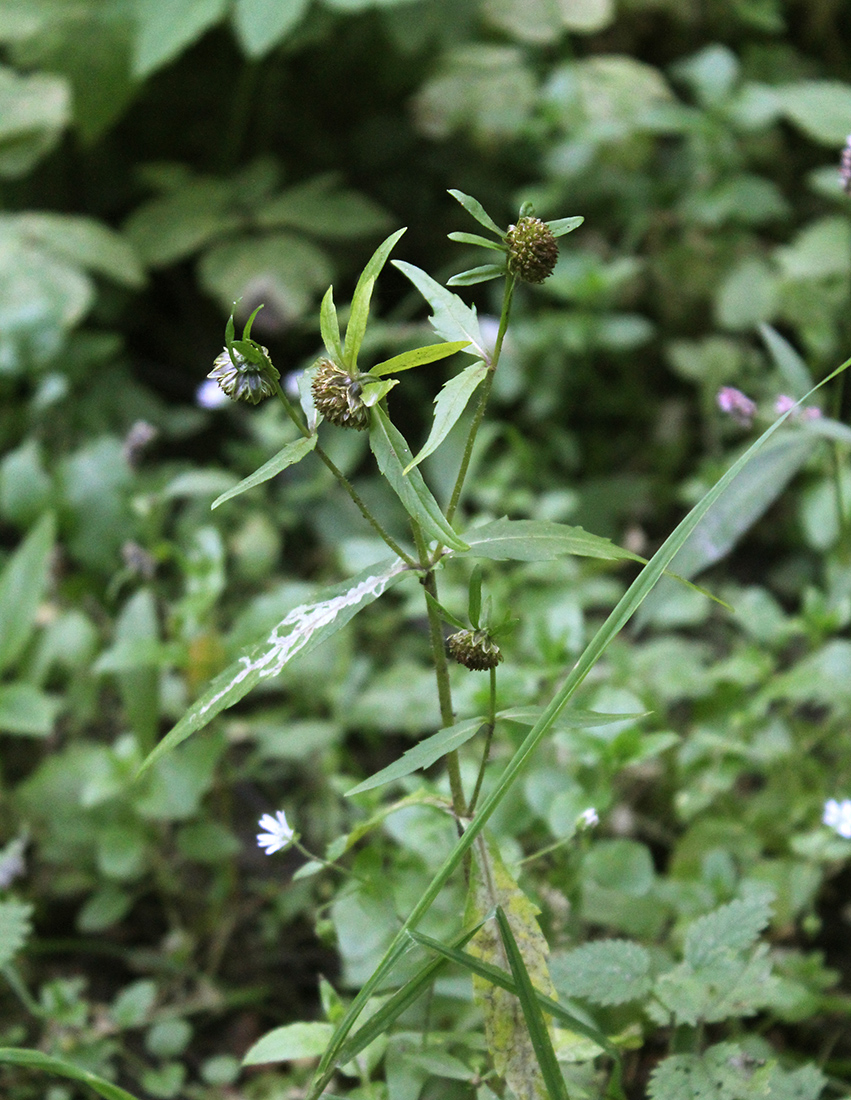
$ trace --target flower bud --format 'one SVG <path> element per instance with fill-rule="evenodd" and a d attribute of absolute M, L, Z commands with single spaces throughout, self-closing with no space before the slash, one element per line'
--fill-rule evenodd
<path fill-rule="evenodd" d="M 558 244 L 549 226 L 538 218 L 526 216 L 519 219 L 517 224 L 510 226 L 505 239 L 509 249 L 508 256 L 508 269 L 510 273 L 530 283 L 539 284 L 552 274 L 558 257 Z"/>
<path fill-rule="evenodd" d="M 484 630 L 475 631 L 471 630 L 463 630 L 450 636 L 447 640 L 447 645 L 450 655 L 459 663 L 472 670 L 488 670 L 496 667 L 504 659 L 498 647 L 492 640 L 488 632 Z"/>
<path fill-rule="evenodd" d="M 362 401 L 362 384 L 357 378 L 327 359 L 321 359 L 311 387 L 314 403 L 318 411 L 330 422 L 341 427 L 363 430 L 369 428 L 370 418 L 370 410 Z"/>
<path fill-rule="evenodd" d="M 272 363 L 267 348 L 256 345 L 262 353 L 262 362 L 250 362 L 240 351 L 234 350 L 233 358 L 226 347 L 214 362 L 214 368 L 207 377 L 216 381 L 224 393 L 233 400 L 248 402 L 255 405 L 267 397 L 275 393 L 279 373 Z"/>

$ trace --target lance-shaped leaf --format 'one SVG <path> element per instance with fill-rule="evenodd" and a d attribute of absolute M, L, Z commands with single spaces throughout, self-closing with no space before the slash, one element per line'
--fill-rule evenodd
<path fill-rule="evenodd" d="M 416 287 L 431 306 L 433 311 L 430 323 L 439 336 L 448 341 L 466 340 L 471 346 L 471 352 L 476 354 L 488 363 L 490 356 L 480 329 L 475 308 L 468 307 L 458 296 L 447 290 L 419 268 L 404 261 L 393 261 L 393 265 L 403 273 Z"/>
<path fill-rule="evenodd" d="M 320 308 L 320 330 L 323 342 L 329 354 L 341 364 L 343 360 L 343 351 L 338 318 L 333 298 L 333 287 L 329 287 L 322 300 Z"/>
<path fill-rule="evenodd" d="M 377 377 L 392 373 L 396 373 L 445 358 L 469 346 L 469 341 L 464 340 L 440 344 L 429 345 L 401 353 L 390 359 L 377 364 L 370 369 L 369 375 Z"/>
<path fill-rule="evenodd" d="M 402 228 L 386 239 L 375 252 L 364 269 L 356 286 L 352 301 L 350 317 L 347 327 L 343 360 L 343 364 L 352 371 L 356 368 L 358 355 L 366 329 L 372 293 L 376 279 L 386 262 L 393 248 L 406 230 Z"/>
<path fill-rule="evenodd" d="M 448 234 L 449 239 L 459 243 L 465 243 L 498 251 L 506 252 L 507 248 L 505 245 L 492 241 L 477 234 L 462 232 L 453 232 Z"/>
<path fill-rule="evenodd" d="M 372 412 L 369 437 L 371 446 L 380 470 L 398 496 L 409 515 L 420 524 L 427 538 L 435 539 L 451 549 L 465 551 L 468 545 L 458 536 L 445 517 L 418 470 L 414 469 L 408 477 L 404 473 L 404 467 L 411 462 L 413 456 L 405 440 L 392 423 L 384 410 L 379 405 Z"/>
<path fill-rule="evenodd" d="M 573 216 L 552 221 L 547 224 L 554 237 L 559 237 L 568 233 L 579 227 L 586 220 L 581 216 Z"/>
<path fill-rule="evenodd" d="M 9 667 L 20 655 L 35 628 L 37 612 L 45 591 L 49 577 L 51 552 L 55 535 L 55 521 L 52 514 L 45 514 L 9 559 L 0 576 L 0 670 Z"/>
<path fill-rule="evenodd" d="M 472 529 L 464 535 L 473 556 L 499 560 L 539 561 L 552 559 L 566 553 L 608 560 L 628 560 L 643 562 L 641 557 L 612 543 L 609 539 L 591 534 L 580 527 L 574 527 L 550 521 L 514 520 L 503 518 Z"/>
<path fill-rule="evenodd" d="M 483 362 L 479 361 L 472 364 L 446 382 L 435 400 L 435 415 L 428 439 L 418 454 L 404 469 L 405 475 L 436 450 L 446 437 L 463 413 L 472 395 L 487 375 L 487 368 Z"/>
<path fill-rule="evenodd" d="M 491 280 L 505 275 L 507 270 L 504 265 L 488 264 L 465 270 L 447 280 L 447 285 L 453 286 L 472 285 Z"/>
<path fill-rule="evenodd" d="M 146 759 L 140 770 L 144 770 L 195 732 L 205 726 L 219 713 L 239 701 L 260 681 L 276 675 L 298 655 L 309 652 L 343 627 L 354 615 L 379 597 L 405 574 L 407 567 L 399 558 L 393 558 L 377 564 L 337 586 L 323 591 L 316 600 L 296 607 L 259 642 L 247 650 L 220 674 Z"/>
<path fill-rule="evenodd" d="M 318 437 L 314 434 L 307 437 L 300 438 L 286 445 L 274 456 L 256 471 L 216 498 L 210 508 L 215 509 L 224 502 L 249 490 L 269 480 L 290 466 L 298 462 L 314 449 Z"/>
<path fill-rule="evenodd" d="M 447 192 L 454 197 L 474 219 L 486 228 L 497 234 L 500 238 L 504 237 L 504 232 L 487 213 L 478 200 L 458 190 L 451 189 Z"/>
<path fill-rule="evenodd" d="M 99 1076 L 75 1064 L 62 1059 L 44 1054 L 40 1051 L 21 1048 L 0 1048 L 0 1063 L 27 1067 L 57 1076 L 83 1083 L 104 1100 L 138 1100 L 131 1093 Z"/>
<path fill-rule="evenodd" d="M 481 716 L 454 724 L 439 731 L 405 752 L 402 757 L 347 792 L 348 797 L 379 787 L 429 766 L 448 753 L 455 750 L 474 737 L 484 720 Z"/>

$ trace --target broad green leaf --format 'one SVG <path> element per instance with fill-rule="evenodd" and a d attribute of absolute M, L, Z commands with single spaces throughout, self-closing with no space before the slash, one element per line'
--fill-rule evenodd
<path fill-rule="evenodd" d="M 342 343 L 337 313 L 333 298 L 333 287 L 329 287 L 322 299 L 320 310 L 320 332 L 327 351 L 336 362 L 342 364 L 343 356 Z"/>
<path fill-rule="evenodd" d="M 583 216 L 573 216 L 552 221 L 547 223 L 554 237 L 559 237 L 568 233 L 579 227 L 585 220 Z"/>
<path fill-rule="evenodd" d="M 567 998 L 580 997 L 602 1005 L 613 1005 L 643 998 L 652 986 L 650 955 L 644 947 L 631 941 L 615 939 L 606 939 L 588 943 L 551 959 L 550 967 L 554 985 L 562 996 Z"/>
<path fill-rule="evenodd" d="M 506 266 L 497 264 L 489 264 L 466 270 L 451 277 L 446 284 L 450 286 L 473 285 L 504 276 L 506 272 Z"/>
<path fill-rule="evenodd" d="M 556 999 L 547 966 L 548 946 L 536 920 L 538 910 L 521 890 L 503 863 L 496 846 L 481 838 L 476 845 L 465 920 L 468 925 L 484 919 L 498 906 L 505 910 L 512 930 L 519 943 L 523 961 L 534 985 L 543 995 Z M 495 1069 L 506 1081 L 520 1100 L 546 1100 L 547 1094 L 536 1053 L 528 1032 L 522 1007 L 515 996 L 473 974 L 474 999 L 484 1014 L 487 1044 Z M 507 971 L 510 961 L 495 922 L 487 920 L 470 942 L 469 953 L 485 962 Z"/>
<path fill-rule="evenodd" d="M 276 675 L 298 655 L 309 652 L 343 627 L 356 613 L 375 600 L 404 576 L 408 568 L 400 559 L 392 558 L 372 566 L 353 578 L 321 593 L 316 600 L 296 607 L 262 640 L 245 651 L 239 658 L 220 674 L 146 759 L 142 766 L 142 771 L 207 724 L 220 712 L 240 700 L 260 681 Z"/>
<path fill-rule="evenodd" d="M 425 769 L 451 751 L 455 750 L 474 737 L 480 728 L 484 719 L 475 717 L 439 731 L 405 752 L 399 759 L 345 793 L 347 798 L 381 786 L 417 771 Z"/>
<path fill-rule="evenodd" d="M 389 236 L 378 248 L 368 262 L 360 276 L 353 295 L 350 315 L 345 338 L 344 363 L 351 371 L 356 368 L 358 355 L 366 330 L 372 293 L 376 279 L 386 263 L 393 248 L 407 229 L 402 228 Z"/>
<path fill-rule="evenodd" d="M 0 177 L 13 178 L 25 175 L 53 148 L 71 117 L 71 98 L 69 88 L 65 80 L 57 76 L 40 73 L 21 75 L 6 66 L 0 66 Z"/>
<path fill-rule="evenodd" d="M 253 1065 L 321 1056 L 327 1046 L 333 1032 L 333 1025 L 321 1022 L 295 1023 L 277 1028 L 266 1034 L 251 1047 L 243 1059 L 243 1065 Z"/>
<path fill-rule="evenodd" d="M 308 9 L 311 0 L 236 0 L 233 18 L 240 44 L 248 58 L 258 58 L 264 56 L 296 26 Z"/>
<path fill-rule="evenodd" d="M 271 479 L 288 467 L 300 461 L 315 448 L 318 436 L 314 434 L 307 437 L 302 437 L 286 445 L 274 456 L 256 471 L 216 498 L 211 505 L 211 509 L 215 509 L 226 501 L 247 491 Z"/>
<path fill-rule="evenodd" d="M 134 247 L 123 237 L 95 219 L 83 216 L 46 213 L 27 213 L 19 216 L 19 227 L 26 238 L 46 250 L 79 267 L 105 276 L 125 286 L 138 287 L 144 283 L 145 275 Z"/>
<path fill-rule="evenodd" d="M 785 1071 L 774 1058 L 767 1062 L 754 1057 L 737 1044 L 726 1042 L 709 1047 L 701 1054 L 678 1054 L 669 1056 L 656 1065 L 651 1075 L 648 1090 L 649 1100 L 755 1100 L 762 1097 L 772 1100 L 818 1100 L 828 1081 L 815 1065 L 808 1065 L 792 1071 Z"/>
<path fill-rule="evenodd" d="M 465 551 L 468 545 L 458 536 L 445 517 L 418 470 L 414 469 L 407 477 L 403 472 L 405 465 L 410 463 L 413 457 L 407 443 L 392 423 L 384 410 L 378 405 L 372 411 L 369 436 L 370 444 L 381 472 L 398 496 L 409 515 L 420 524 L 427 539 L 434 539 L 453 550 Z"/>
<path fill-rule="evenodd" d="M 83 1083 L 104 1100 L 139 1100 L 135 1096 L 101 1077 L 65 1060 L 44 1054 L 39 1051 L 21 1048 L 0 1048 L 0 1064 L 6 1064 L 22 1066 Z"/>
<path fill-rule="evenodd" d="M 505 234 L 502 230 L 485 211 L 480 202 L 471 196 L 464 193 L 459 190 L 449 189 L 448 193 L 453 196 L 476 221 L 496 234 L 501 240 Z"/>
<path fill-rule="evenodd" d="M 849 119 L 851 115 L 851 85 L 839 81 L 821 80 L 802 80 L 791 84 L 775 86 L 772 90 L 784 114 L 814 140 L 828 146 L 839 146 L 845 143 L 849 130 Z"/>
<path fill-rule="evenodd" d="M 750 330 L 760 324 L 769 320 L 776 314 L 779 304 L 780 280 L 775 268 L 757 256 L 747 256 L 741 260 L 725 278 L 716 293 L 716 312 L 720 326 L 734 330 Z"/>
<path fill-rule="evenodd" d="M 537 1067 L 543 1079 L 548 1100 L 569 1100 L 564 1078 L 559 1067 L 549 1030 L 536 997 L 536 991 L 523 954 L 517 942 L 509 920 L 502 906 L 497 906 L 496 914 L 500 935 L 517 989 L 517 995 L 535 1055 Z M 537 1095 L 537 1090 L 529 1089 L 530 1095 Z M 516 1056 L 516 1051 L 512 1051 L 512 1061 Z M 514 1084 L 514 1092 L 521 1095 Z"/>
<path fill-rule="evenodd" d="M 227 0 L 135 0 L 137 31 L 134 45 L 133 72 L 136 77 L 146 77 L 175 58 L 212 26 L 224 17 L 227 7 Z"/>
<path fill-rule="evenodd" d="M 55 536 L 55 522 L 52 514 L 46 513 L 6 563 L 0 576 L 0 671 L 8 669 L 19 657 L 30 638 L 35 627 L 36 615 L 48 583 L 51 553 Z"/>
<path fill-rule="evenodd" d="M 770 922 L 774 897 L 773 892 L 762 888 L 749 897 L 734 900 L 693 921 L 689 926 L 685 938 L 684 959 L 694 969 L 709 966 L 721 955 L 746 951 L 756 943 L 760 933 Z"/>
<path fill-rule="evenodd" d="M 463 413 L 472 395 L 487 375 L 487 368 L 483 362 L 479 361 L 472 364 L 446 382 L 435 400 L 435 413 L 432 427 L 426 442 L 415 458 L 405 468 L 403 472 L 406 476 L 415 467 L 439 447 Z"/>
<path fill-rule="evenodd" d="M 452 232 L 447 235 L 450 240 L 461 243 L 465 243 L 486 248 L 497 251 L 506 252 L 505 246 L 501 244 L 479 235 L 465 232 Z"/>
<path fill-rule="evenodd" d="M 451 356 L 469 346 L 469 341 L 457 341 L 448 343 L 429 345 L 401 353 L 372 367 L 368 373 L 377 377 L 410 369 Z"/>
<path fill-rule="evenodd" d="M 789 394 L 797 400 L 812 388 L 813 382 L 810 372 L 804 361 L 786 339 L 770 326 L 764 323 L 759 326 L 760 334 L 775 364 L 783 378 Z"/>
<path fill-rule="evenodd" d="M 406 275 L 432 307 L 433 315 L 430 321 L 437 334 L 447 341 L 466 340 L 471 346 L 473 352 L 487 362 L 491 359 L 480 329 L 475 309 L 467 306 L 458 296 L 447 290 L 416 266 L 402 261 L 393 261 L 394 266 Z"/>
<path fill-rule="evenodd" d="M 13 898 L 0 900 L 0 968 L 4 967 L 10 962 L 25 943 L 31 931 L 31 916 L 34 908 L 32 904 L 19 901 Z"/>
<path fill-rule="evenodd" d="M 464 537 L 473 556 L 499 560 L 542 561 L 568 554 L 611 560 L 644 561 L 641 557 L 619 547 L 606 538 L 590 534 L 580 527 L 573 527 L 550 521 L 514 520 L 503 518 L 469 530 Z"/>
<path fill-rule="evenodd" d="M 54 696 L 46 694 L 31 684 L 19 682 L 0 685 L 0 732 L 30 736 L 46 737 L 52 732 L 56 718 L 62 706 L 62 700 Z"/>
<path fill-rule="evenodd" d="M 230 181 L 205 177 L 185 179 L 179 186 L 159 195 L 138 207 L 124 224 L 124 230 L 147 265 L 151 267 L 165 266 L 195 253 L 206 244 L 242 226 L 244 218 L 234 207 L 234 186 Z"/>
<path fill-rule="evenodd" d="M 283 191 L 260 206 L 256 213 L 257 224 L 263 227 L 288 227 L 304 233 L 331 240 L 350 239 L 385 231 L 389 220 L 387 213 L 371 200 L 359 192 L 341 186 L 339 178 L 335 173 L 330 173 L 312 177 Z"/>

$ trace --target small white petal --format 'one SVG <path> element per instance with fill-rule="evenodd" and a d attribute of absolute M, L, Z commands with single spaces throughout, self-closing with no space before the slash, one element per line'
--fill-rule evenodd
<path fill-rule="evenodd" d="M 275 817 L 269 814 L 264 814 L 258 822 L 259 826 L 264 832 L 257 834 L 257 845 L 265 849 L 266 854 L 270 855 L 288 845 L 294 837 L 294 830 L 288 825 L 284 811 L 277 811 Z"/>

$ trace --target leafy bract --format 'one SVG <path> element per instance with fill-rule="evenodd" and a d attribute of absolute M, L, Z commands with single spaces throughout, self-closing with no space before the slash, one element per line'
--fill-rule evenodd
<path fill-rule="evenodd" d="M 357 357 L 365 334 L 371 298 L 376 279 L 384 266 L 393 248 L 407 229 L 402 228 L 389 236 L 377 249 L 363 270 L 354 291 L 351 307 L 351 311 L 346 333 L 343 360 L 344 366 L 353 371 L 357 365 Z"/>
<path fill-rule="evenodd" d="M 408 568 L 398 557 L 374 565 L 348 581 L 320 593 L 317 599 L 295 608 L 259 642 L 248 649 L 219 675 L 145 760 L 141 770 L 147 769 L 156 760 L 180 744 L 193 733 L 207 725 L 218 713 L 239 701 L 260 681 L 276 675 L 298 655 L 309 652 L 339 630 L 359 611 L 382 595 L 385 590 L 398 582 Z"/>
<path fill-rule="evenodd" d="M 573 216 L 552 221 L 547 223 L 554 237 L 560 237 L 572 231 L 580 226 L 586 220 L 581 216 Z"/>
<path fill-rule="evenodd" d="M 619 547 L 608 539 L 588 533 L 582 527 L 573 527 L 546 520 L 513 520 L 503 518 L 471 529 L 464 536 L 473 556 L 499 560 L 544 561 L 566 554 L 571 554 L 608 560 L 628 560 L 643 562 L 641 557 Z"/>
<path fill-rule="evenodd" d="M 337 362 L 342 363 L 343 357 L 343 349 L 337 313 L 333 298 L 333 288 L 329 287 L 322 299 L 320 310 L 320 330 L 323 341 L 328 352 Z"/>
<path fill-rule="evenodd" d="M 484 721 L 481 717 L 460 722 L 439 731 L 405 752 L 399 759 L 345 793 L 349 797 L 379 787 L 429 766 L 448 753 L 455 750 L 475 736 Z"/>
<path fill-rule="evenodd" d="M 211 509 L 215 509 L 224 502 L 253 488 L 269 480 L 290 466 L 298 462 L 314 449 L 318 438 L 314 433 L 309 436 L 300 438 L 284 446 L 279 452 L 253 473 L 216 498 L 211 505 Z"/>
<path fill-rule="evenodd" d="M 380 470 L 398 496 L 409 515 L 420 524 L 428 539 L 436 539 L 442 544 L 454 550 L 466 551 L 467 545 L 455 532 L 446 519 L 418 470 L 413 469 L 409 475 L 404 474 L 404 468 L 413 460 L 410 448 L 382 408 L 378 405 L 372 412 L 369 437 L 371 446 Z"/>
<path fill-rule="evenodd" d="M 471 350 L 486 362 L 490 362 L 490 356 L 480 329 L 475 308 L 468 307 L 461 298 L 447 290 L 416 266 L 403 261 L 393 261 L 393 265 L 405 274 L 432 307 L 433 315 L 430 319 L 432 326 L 439 336 L 448 341 L 464 340 L 471 345 Z"/>
<path fill-rule="evenodd" d="M 459 190 L 451 189 L 447 192 L 453 196 L 476 221 L 496 234 L 500 239 L 504 236 L 504 232 L 485 211 L 480 202 L 471 196 L 464 193 Z"/>
<path fill-rule="evenodd" d="M 465 370 L 454 376 L 444 385 L 435 400 L 435 415 L 428 439 L 417 455 L 404 470 L 405 475 L 438 448 L 463 413 L 472 395 L 487 375 L 487 368 L 483 362 L 479 361 L 468 366 Z"/>

